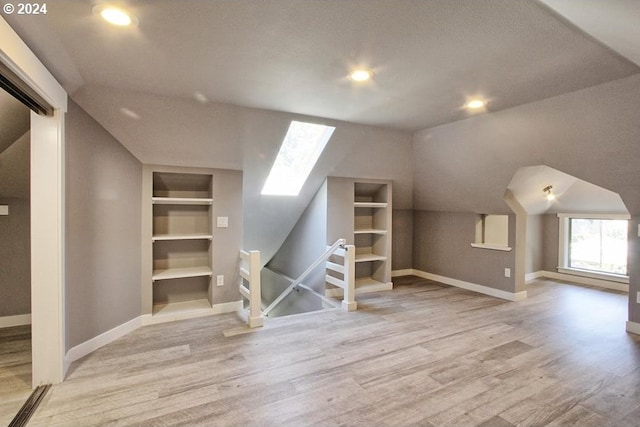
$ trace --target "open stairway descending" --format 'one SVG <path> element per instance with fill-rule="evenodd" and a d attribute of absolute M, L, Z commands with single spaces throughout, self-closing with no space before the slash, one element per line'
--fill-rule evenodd
<path fill-rule="evenodd" d="M 329 308 L 334 308 L 339 307 L 339 302 L 331 300 L 323 296 L 318 292 L 302 283 L 296 287 L 283 298 L 281 302 L 276 305 L 268 312 L 268 317 L 272 318 L 321 310 Z M 261 271 L 263 306 L 265 308 L 272 304 L 278 296 L 284 292 L 295 280 L 287 276 L 282 273 L 268 267 L 264 267 Z"/>
<path fill-rule="evenodd" d="M 276 317 L 314 311 L 341 306 L 346 311 L 356 310 L 354 273 L 355 269 L 355 246 L 346 244 L 346 239 L 338 239 L 333 245 L 326 247 L 325 251 L 316 259 L 295 279 L 271 267 L 260 268 L 260 251 L 240 251 L 240 276 L 239 291 L 244 298 L 250 302 L 247 317 L 247 324 L 251 327 L 262 326 L 264 316 Z M 343 290 L 344 297 L 341 303 L 332 300 L 324 295 L 326 283 Z"/>

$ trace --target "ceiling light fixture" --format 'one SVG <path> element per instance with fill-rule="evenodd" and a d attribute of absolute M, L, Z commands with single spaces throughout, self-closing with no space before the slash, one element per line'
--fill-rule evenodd
<path fill-rule="evenodd" d="M 373 76 L 373 72 L 369 70 L 361 69 L 357 69 L 359 70 L 355 70 L 348 76 L 353 80 L 359 82 L 367 81 L 368 80 Z"/>
<path fill-rule="evenodd" d="M 137 19 L 122 9 L 109 6 L 99 5 L 94 8 L 94 13 L 99 15 L 105 20 L 111 24 L 118 26 L 124 27 L 132 25 L 137 25 L 138 23 Z"/>
<path fill-rule="evenodd" d="M 466 107 L 469 109 L 476 110 L 485 107 L 487 103 L 487 101 L 482 99 L 472 99 L 466 103 Z"/>
<path fill-rule="evenodd" d="M 546 194 L 546 198 L 548 201 L 552 201 L 555 200 L 556 196 L 552 193 L 552 189 L 553 189 L 552 185 L 549 185 L 544 188 L 543 187 L 543 192 L 547 193 Z"/>

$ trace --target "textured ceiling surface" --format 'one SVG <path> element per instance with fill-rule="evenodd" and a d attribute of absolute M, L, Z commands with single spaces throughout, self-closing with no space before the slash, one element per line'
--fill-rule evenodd
<path fill-rule="evenodd" d="M 575 177 L 544 165 L 524 167 L 517 170 L 507 188 L 529 215 L 561 213 L 595 213 L 628 214 L 626 207 L 618 194 Z M 543 189 L 552 185 L 552 192 L 556 199 L 552 201 L 546 200 L 546 194 Z"/>
<path fill-rule="evenodd" d="M 6 18 L 71 93 L 86 84 L 141 91 L 159 95 L 192 98 L 197 91 L 211 101 L 302 114 L 413 131 L 466 118 L 469 114 L 461 108 L 469 97 L 479 95 L 489 99 L 488 111 L 496 111 L 610 81 L 640 72 L 637 66 L 559 17 L 543 4 L 530 0 L 322 0 L 232 0 L 128 1 L 128 7 L 139 19 L 139 27 L 122 29 L 110 26 L 92 13 L 92 1 L 60 0 L 50 4 L 47 16 Z M 356 65 L 374 70 L 374 80 L 357 86 L 345 76 Z"/>

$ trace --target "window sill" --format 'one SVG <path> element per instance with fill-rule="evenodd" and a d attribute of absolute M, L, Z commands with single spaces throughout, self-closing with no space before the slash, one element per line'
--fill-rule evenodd
<path fill-rule="evenodd" d="M 507 252 L 512 250 L 512 248 L 507 246 L 478 243 L 471 243 L 471 246 L 475 248 L 494 250 L 501 251 L 507 251 Z"/>
<path fill-rule="evenodd" d="M 557 269 L 559 273 L 580 276 L 609 281 L 627 284 L 629 283 L 629 278 L 628 276 L 612 274 L 594 272 L 590 271 L 571 268 L 559 267 Z"/>

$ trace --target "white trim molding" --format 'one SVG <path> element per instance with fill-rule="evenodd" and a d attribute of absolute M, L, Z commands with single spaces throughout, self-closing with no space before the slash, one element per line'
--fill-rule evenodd
<path fill-rule="evenodd" d="M 629 277 L 625 275 L 610 274 L 608 273 L 593 272 L 586 270 L 571 268 L 558 267 L 557 269 L 559 273 L 570 275 L 580 276 L 590 278 L 597 279 L 605 281 L 615 282 L 629 284 Z"/>
<path fill-rule="evenodd" d="M 242 309 L 242 300 L 213 305 L 210 309 L 204 309 L 195 313 L 178 313 L 171 315 L 155 317 L 151 315 L 142 315 L 113 328 L 70 349 L 66 354 L 64 358 L 64 372 L 66 373 L 71 363 L 126 335 L 134 331 L 143 326 L 205 316 L 235 312 Z"/>
<path fill-rule="evenodd" d="M 412 269 L 403 269 L 399 270 L 394 270 L 391 272 L 391 276 L 394 277 L 406 276 L 410 275 L 414 275 L 414 270 Z"/>
<path fill-rule="evenodd" d="M 525 278 L 527 282 L 543 277 L 545 278 L 565 281 L 580 284 L 599 287 L 624 292 L 628 292 L 630 288 L 628 284 L 606 280 L 569 274 L 566 274 L 541 270 L 534 273 L 527 274 Z"/>
<path fill-rule="evenodd" d="M 69 350 L 66 354 L 64 360 L 66 372 L 71 363 L 87 355 L 125 335 L 134 331 L 142 326 L 143 315 L 129 321 L 103 333 L 82 343 L 77 345 Z"/>
<path fill-rule="evenodd" d="M 525 274 L 525 283 L 527 283 L 539 278 L 544 277 L 543 273 L 545 272 L 541 270 L 538 271 L 534 272 Z"/>
<path fill-rule="evenodd" d="M 506 251 L 508 252 L 512 250 L 512 248 L 508 246 L 499 245 L 483 243 L 470 243 L 471 247 L 475 248 L 493 250 L 502 251 Z"/>
<path fill-rule="evenodd" d="M 578 214 L 558 213 L 557 216 L 559 220 L 558 265 L 558 272 L 573 276 L 583 276 L 589 278 L 599 279 L 603 281 L 628 283 L 628 277 L 621 275 L 609 275 L 605 273 L 593 272 L 570 268 L 569 265 L 569 238 L 570 228 L 569 221 L 572 219 L 591 219 L 614 220 L 630 220 L 630 214 Z M 619 287 L 613 287 L 601 285 L 594 285 L 619 290 L 625 290 Z M 565 280 L 575 281 L 579 283 L 590 284 L 576 280 L 566 279 L 560 279 Z"/>
<path fill-rule="evenodd" d="M 64 354 L 65 344 L 64 330 L 65 304 L 64 296 L 65 270 L 64 238 L 65 234 L 64 189 L 64 114 L 67 110 L 67 93 L 35 55 L 4 19 L 0 16 L 0 61 L 55 108 L 53 117 L 46 117 L 31 113 L 31 294 L 32 330 L 32 386 L 60 383 L 65 373 Z"/>
<path fill-rule="evenodd" d="M 627 321 L 626 324 L 626 330 L 627 332 L 635 334 L 640 335 L 640 323 L 629 321 Z"/>
<path fill-rule="evenodd" d="M 229 302 L 212 305 L 211 308 L 193 309 L 182 311 L 178 311 L 169 314 L 153 315 L 144 315 L 142 325 L 149 325 L 189 319 L 214 315 L 237 312 L 243 309 L 243 300 Z"/>
<path fill-rule="evenodd" d="M 589 219 L 598 219 L 621 220 L 630 220 L 630 214 L 613 214 L 591 213 L 577 213 L 573 214 L 569 213 L 558 213 L 557 216 L 559 218 L 566 218 Z"/>
<path fill-rule="evenodd" d="M 17 326 L 23 326 L 31 324 L 31 314 L 24 314 L 20 315 L 5 316 L 0 317 L 0 328 L 5 328 Z"/>
<path fill-rule="evenodd" d="M 405 275 L 412 275 L 426 279 L 431 280 L 486 295 L 506 300 L 515 302 L 523 300 L 527 298 L 527 292 L 525 291 L 514 293 L 496 289 L 488 286 L 478 284 L 438 275 L 414 269 L 407 269 L 393 271 L 391 276 L 395 277 Z"/>

